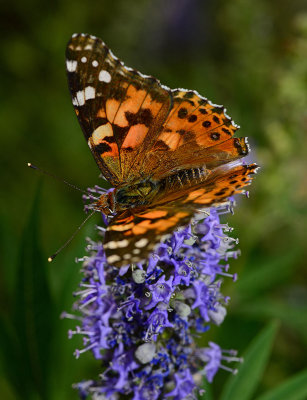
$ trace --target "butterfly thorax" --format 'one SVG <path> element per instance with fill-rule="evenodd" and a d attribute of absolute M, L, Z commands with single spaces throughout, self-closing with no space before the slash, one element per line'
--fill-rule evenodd
<path fill-rule="evenodd" d="M 126 185 L 117 189 L 115 193 L 116 211 L 118 211 L 147 205 L 152 204 L 153 199 L 157 194 L 159 192 L 160 186 L 159 182 L 150 179 L 146 179 L 135 183 Z"/>

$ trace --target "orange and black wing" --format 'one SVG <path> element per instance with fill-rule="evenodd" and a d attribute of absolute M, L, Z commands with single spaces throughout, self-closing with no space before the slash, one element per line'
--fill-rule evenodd
<path fill-rule="evenodd" d="M 191 219 L 193 215 L 190 210 L 184 210 L 180 208 L 166 206 L 162 206 L 143 211 L 132 213 L 131 210 L 123 212 L 115 217 L 107 228 L 104 241 L 104 247 L 106 254 L 108 263 L 118 267 L 133 263 L 143 262 L 147 260 L 149 255 L 165 235 L 172 233 L 176 227 L 187 225 Z"/>
<path fill-rule="evenodd" d="M 182 90 L 171 90 L 172 98 L 172 107 L 161 130 L 148 150 L 145 159 L 144 164 L 150 166 L 151 173 L 153 178 L 157 178 L 169 175 L 172 172 L 179 170 L 203 166 L 211 170 L 218 166 L 238 159 L 247 155 L 249 151 L 246 138 L 235 138 L 234 135 L 238 127 L 226 113 L 226 109 L 222 106 L 214 104 L 194 91 Z"/>
<path fill-rule="evenodd" d="M 175 229 L 186 225 L 190 222 L 196 212 L 214 205 L 218 205 L 227 201 L 229 197 L 242 192 L 244 187 L 251 183 L 252 176 L 257 170 L 257 164 L 245 165 L 240 165 L 218 167 L 208 176 L 200 172 L 196 178 L 197 171 L 179 171 L 178 176 L 174 176 L 170 181 L 172 187 L 162 193 L 156 204 L 146 210 L 138 212 L 128 210 L 116 216 L 107 228 L 104 244 L 108 263 L 119 267 L 131 263 L 144 262 L 165 235 L 172 233 Z M 190 179 L 194 175 L 194 180 Z"/>
<path fill-rule="evenodd" d="M 255 164 L 245 165 L 243 164 L 231 165 L 231 163 L 215 168 L 205 179 L 198 183 L 192 184 L 185 182 L 183 175 L 181 179 L 183 187 L 171 190 L 164 194 L 159 200 L 158 207 L 163 204 L 168 204 L 169 206 L 180 207 L 191 210 L 194 214 L 199 209 L 215 206 L 227 201 L 231 196 L 244 193 L 245 187 L 251 184 L 252 176 L 257 172 L 258 166 Z"/>
<path fill-rule="evenodd" d="M 171 105 L 171 97 L 168 90 L 162 87 L 157 79 L 145 76 L 134 70 L 126 67 L 119 59 L 115 57 L 103 41 L 93 36 L 82 34 L 74 34 L 67 46 L 66 55 L 66 63 L 69 87 L 76 113 L 86 139 L 94 157 L 103 175 L 112 185 L 117 186 L 122 183 L 139 179 L 141 174 L 140 170 L 130 170 L 137 153 L 148 146 L 157 131 L 159 131 L 169 112 Z M 126 170 L 130 171 L 128 178 Z"/>

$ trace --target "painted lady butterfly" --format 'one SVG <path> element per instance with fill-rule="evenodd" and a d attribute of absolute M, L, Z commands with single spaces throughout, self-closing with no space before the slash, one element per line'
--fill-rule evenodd
<path fill-rule="evenodd" d="M 170 233 L 176 228 L 188 224 L 197 210 L 225 202 L 229 196 L 242 192 L 242 188 L 251 182 L 250 175 L 256 172 L 256 164 L 246 165 L 234 161 L 248 154 L 249 149 L 245 138 L 234 138 L 234 133 L 238 128 L 226 114 L 223 106 L 215 105 L 194 91 L 181 89 L 170 90 L 153 77 L 144 75 L 124 65 L 99 38 L 85 34 L 74 34 L 67 46 L 66 61 L 69 86 L 75 111 L 86 139 L 97 164 L 105 178 L 116 188 L 103 196 L 91 207 L 111 217 L 104 239 L 104 246 L 109 264 L 117 266 L 144 261 L 164 235 Z"/>

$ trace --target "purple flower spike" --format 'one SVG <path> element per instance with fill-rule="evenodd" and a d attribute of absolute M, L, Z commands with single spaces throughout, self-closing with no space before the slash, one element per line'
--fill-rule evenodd
<path fill-rule="evenodd" d="M 147 287 L 151 294 L 151 300 L 148 305 L 145 306 L 145 309 L 150 309 L 156 306 L 159 302 L 164 302 L 162 303 L 168 304 L 171 296 L 174 290 L 172 285 L 173 277 L 172 275 L 168 280 L 167 282 L 165 279 L 165 275 L 163 275 L 156 283 L 152 285 L 148 285 Z"/>
<path fill-rule="evenodd" d="M 171 397 L 175 400 L 180 400 L 184 399 L 193 392 L 193 390 L 196 386 L 190 371 L 189 369 L 185 369 L 183 372 L 175 373 L 174 376 L 175 384 L 175 388 L 170 392 L 166 394 L 166 397 Z"/>
<path fill-rule="evenodd" d="M 194 340 L 196 332 L 204 334 L 212 324 L 221 325 L 226 315 L 226 308 L 229 298 L 222 295 L 221 291 L 222 279 L 236 279 L 236 274 L 230 273 L 226 259 L 239 256 L 235 247 L 238 241 L 226 235 L 232 230 L 227 224 L 220 222 L 220 214 L 233 210 L 233 201 L 218 208 L 213 208 L 195 216 L 193 223 L 173 233 L 171 237 L 163 242 L 150 257 L 147 263 L 128 266 L 118 269 L 107 264 L 102 243 L 90 241 L 88 248 L 89 256 L 79 260 L 83 263 L 82 272 L 83 276 L 80 288 L 75 294 L 77 300 L 75 304 L 77 326 L 69 331 L 69 338 L 80 334 L 83 338 L 83 344 L 75 353 L 77 358 L 87 351 L 91 351 L 95 358 L 101 362 L 101 375 L 95 380 L 91 380 L 73 385 L 79 390 L 80 398 L 105 399 L 117 400 L 124 398 L 135 400 L 182 400 L 187 398 L 196 399 L 197 384 L 194 379 L 201 373 L 210 383 L 220 368 L 235 372 L 236 370 L 223 365 L 223 361 L 228 363 L 243 361 L 232 351 L 223 350 L 216 344 L 211 342 L 204 348 L 198 348 Z M 99 234 L 104 235 L 105 231 L 104 227 L 97 227 Z M 95 188 L 90 194 L 98 193 L 103 189 Z M 63 317 L 74 318 L 71 314 L 63 313 Z"/>
<path fill-rule="evenodd" d="M 212 342 L 208 342 L 210 347 L 203 349 L 203 359 L 206 363 L 206 365 L 204 369 L 204 372 L 207 378 L 208 382 L 212 382 L 215 375 L 221 365 L 222 353 L 221 348 L 216 344 Z"/>

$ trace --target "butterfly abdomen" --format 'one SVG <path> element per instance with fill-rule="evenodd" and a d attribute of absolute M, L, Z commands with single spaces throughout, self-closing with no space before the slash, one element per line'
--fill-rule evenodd
<path fill-rule="evenodd" d="M 168 186 L 172 187 L 173 186 L 180 188 L 185 188 L 190 186 L 194 186 L 199 183 L 200 183 L 206 179 L 209 173 L 209 171 L 204 167 L 198 167 L 200 168 L 195 168 L 180 170 L 173 174 L 168 177 L 167 176 Z"/>

